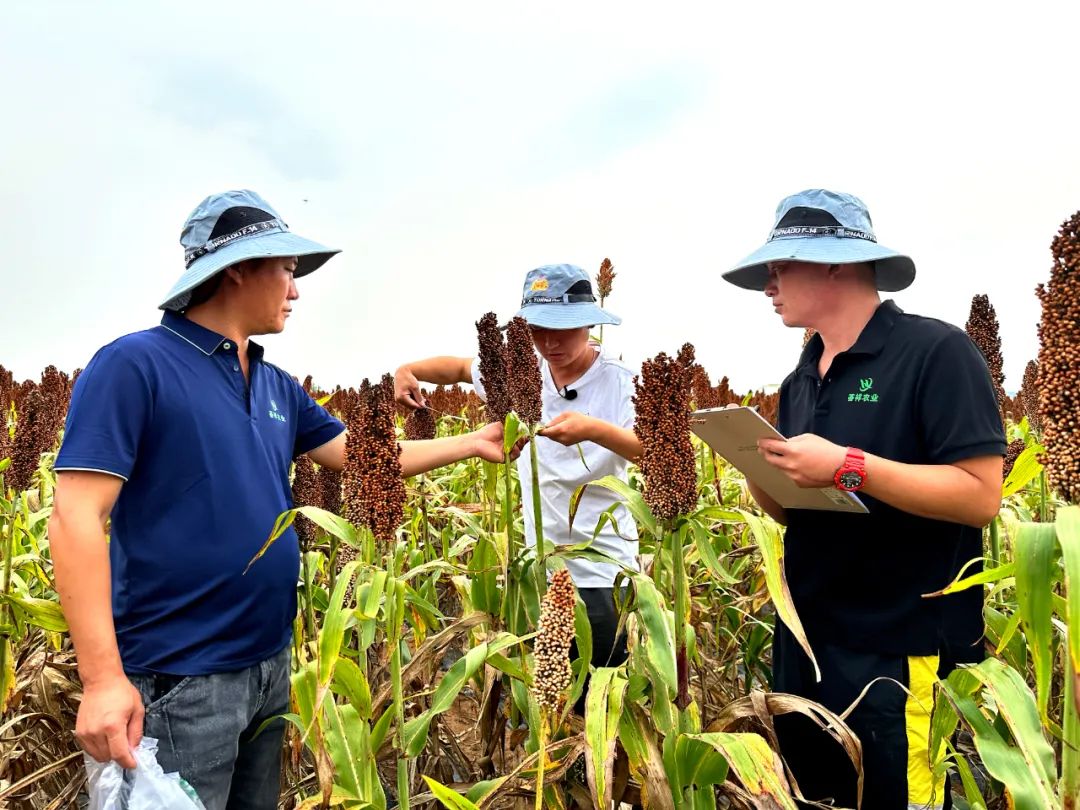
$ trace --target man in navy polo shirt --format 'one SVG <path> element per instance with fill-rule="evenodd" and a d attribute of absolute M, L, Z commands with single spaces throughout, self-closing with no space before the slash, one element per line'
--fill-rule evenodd
<path fill-rule="evenodd" d="M 913 260 L 877 243 L 865 204 L 854 196 L 815 188 L 782 200 L 768 243 L 723 276 L 742 288 L 764 291 L 786 326 L 815 329 L 795 371 L 781 384 L 778 428 L 789 440 L 762 440 L 758 451 L 799 485 L 857 491 L 869 514 L 784 509 L 750 481 L 753 496 L 779 523 L 786 524 L 785 567 L 793 597 L 821 669 L 821 682 L 788 630 L 778 623 L 774 644 L 774 689 L 808 697 L 837 712 L 845 709 L 876 679 L 847 721 L 862 741 L 865 781 L 862 806 L 871 810 L 948 806 L 944 780 L 934 777 L 928 749 L 934 682 L 958 663 L 982 658 L 982 595 L 978 588 L 938 600 L 922 598 L 948 584 L 965 563 L 982 555 L 982 529 L 999 510 L 1005 440 L 989 372 L 980 353 L 963 331 L 944 322 L 905 313 L 878 293 L 905 289 L 915 277 Z M 857 775 L 842 750 L 806 718 L 789 715 L 776 719 L 782 752 L 807 799 L 855 807 Z"/>
<path fill-rule="evenodd" d="M 250 336 L 281 332 L 298 295 L 294 279 L 314 271 L 337 252 L 293 234 L 265 200 L 248 190 L 208 196 L 192 213 L 181 232 L 187 270 L 163 301 L 161 326 L 119 338 L 96 353 L 75 386 L 59 458 L 55 505 L 49 528 L 58 590 L 71 630 L 84 689 L 75 733 L 93 758 L 135 767 L 131 751 L 144 733 L 159 740 L 158 762 L 191 782 L 208 810 L 277 807 L 283 720 L 254 735 L 265 720 L 288 710 L 291 626 L 295 615 L 299 552 L 292 528 L 244 575 L 245 566 L 265 540 L 278 515 L 292 506 L 289 477 L 292 460 L 303 453 L 319 464 L 340 470 L 344 461 L 344 425 L 315 403 L 288 374 L 267 362 Z M 494 424 L 469 436 L 402 444 L 401 465 L 407 476 L 475 455 L 494 461 L 502 460 L 502 427 Z M 105 524 L 111 516 L 111 537 L 106 545 Z"/>

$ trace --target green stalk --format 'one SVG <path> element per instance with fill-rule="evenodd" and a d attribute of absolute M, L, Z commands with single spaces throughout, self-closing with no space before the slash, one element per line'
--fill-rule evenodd
<path fill-rule="evenodd" d="M 0 526 L 0 539 L 3 543 L 3 576 L 0 582 L 0 591 L 4 596 L 8 596 L 10 584 L 13 554 L 14 523 L 17 498 L 11 500 L 13 507 L 10 521 L 6 514 Z M 9 638 L 5 635 L 0 638 L 0 709 L 4 708 L 7 690 L 9 686 L 13 688 L 14 684 L 8 684 L 4 682 L 5 674 L 8 670 Z M 11 624 L 10 610 L 7 600 L 0 601 L 0 626 Z"/>
<path fill-rule="evenodd" d="M 1000 538 L 999 531 L 998 518 L 996 515 L 989 524 L 990 551 L 990 555 L 994 568 L 1000 564 Z"/>
<path fill-rule="evenodd" d="M 1080 675 L 1073 674 L 1067 651 L 1065 655 L 1066 661 L 1064 683 L 1063 729 L 1062 752 L 1062 805 L 1065 810 L 1073 810 L 1080 807 L 1080 682 Z"/>
<path fill-rule="evenodd" d="M 532 475 L 532 495 L 534 519 L 534 528 L 536 540 L 536 583 L 538 596 L 542 603 L 546 591 L 546 573 L 542 513 L 540 495 L 540 485 L 538 473 L 538 458 L 535 437 L 529 440 Z"/>
<path fill-rule="evenodd" d="M 517 633 L 521 630 L 517 625 L 518 603 L 518 589 L 516 579 L 513 573 L 513 565 L 520 551 L 520 545 L 513 529 L 513 484 L 510 454 L 505 454 L 503 463 L 504 473 L 504 489 L 502 501 L 504 526 L 507 537 L 507 567 L 503 593 L 502 619 L 511 632 Z"/>
<path fill-rule="evenodd" d="M 397 764 L 397 791 L 398 807 L 405 808 L 410 807 L 408 761 L 405 755 L 404 729 L 405 725 L 402 685 L 401 641 L 401 624 L 404 611 L 404 589 L 402 584 L 395 580 L 391 597 L 393 601 L 392 617 L 388 617 L 388 635 L 392 645 L 390 662 L 392 695 L 395 710 L 398 753 Z"/>
<path fill-rule="evenodd" d="M 1040 491 L 1039 514 L 1040 522 L 1045 523 L 1049 521 L 1049 497 L 1045 469 L 1040 471 Z"/>
<path fill-rule="evenodd" d="M 311 588 L 312 582 L 312 576 L 309 566 L 308 551 L 306 544 L 301 550 L 305 597 L 304 601 L 305 603 L 304 607 L 306 628 L 306 634 L 309 640 L 313 640 L 317 639 L 317 634 Z"/>
<path fill-rule="evenodd" d="M 544 775 L 546 763 L 547 725 L 547 712 L 545 708 L 541 706 L 539 710 L 540 718 L 539 745 L 537 754 L 538 758 L 537 763 L 537 777 L 534 810 L 542 810 L 543 806 L 544 786 Z"/>
<path fill-rule="evenodd" d="M 672 530 L 670 526 L 666 526 L 663 533 L 671 538 L 675 596 L 675 638 L 678 692 L 675 704 L 679 710 L 679 723 L 681 731 L 689 731 L 689 720 L 686 711 L 691 701 L 689 693 L 689 668 L 686 631 L 686 621 L 689 611 L 689 590 L 685 567 L 683 543 L 683 532 Z"/>

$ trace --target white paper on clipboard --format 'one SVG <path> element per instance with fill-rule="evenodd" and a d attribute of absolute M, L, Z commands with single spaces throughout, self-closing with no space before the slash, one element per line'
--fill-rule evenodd
<path fill-rule="evenodd" d="M 713 450 L 733 465 L 784 508 L 809 509 L 861 513 L 867 513 L 868 509 L 856 495 L 833 488 L 801 488 L 784 473 L 768 463 L 758 452 L 757 441 L 761 438 L 785 438 L 752 407 L 738 407 L 699 410 L 691 413 L 690 428 Z"/>

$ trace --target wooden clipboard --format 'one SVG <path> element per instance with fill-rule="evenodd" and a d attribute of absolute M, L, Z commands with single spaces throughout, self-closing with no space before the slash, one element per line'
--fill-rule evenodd
<path fill-rule="evenodd" d="M 856 495 L 833 488 L 802 488 L 795 484 L 786 474 L 769 464 L 758 452 L 757 441 L 761 438 L 786 439 L 752 407 L 738 407 L 699 410 L 691 413 L 691 428 L 706 444 L 740 471 L 784 508 L 821 510 L 857 513 L 867 513 L 868 509 Z"/>

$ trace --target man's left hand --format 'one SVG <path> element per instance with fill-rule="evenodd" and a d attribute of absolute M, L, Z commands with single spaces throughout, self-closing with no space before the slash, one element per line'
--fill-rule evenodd
<path fill-rule="evenodd" d="M 820 488 L 834 486 L 835 471 L 843 464 L 847 449 L 814 434 L 803 434 L 786 440 L 776 439 L 762 439 L 758 441 L 758 451 L 770 464 L 781 470 L 799 486 L 806 488 Z"/>
<path fill-rule="evenodd" d="M 468 435 L 472 442 L 471 456 L 475 456 L 487 461 L 498 463 L 504 461 L 504 427 L 502 422 L 488 424 L 482 428 Z M 510 457 L 512 461 L 517 458 L 524 443 L 524 439 L 517 442 L 510 452 Z"/>

